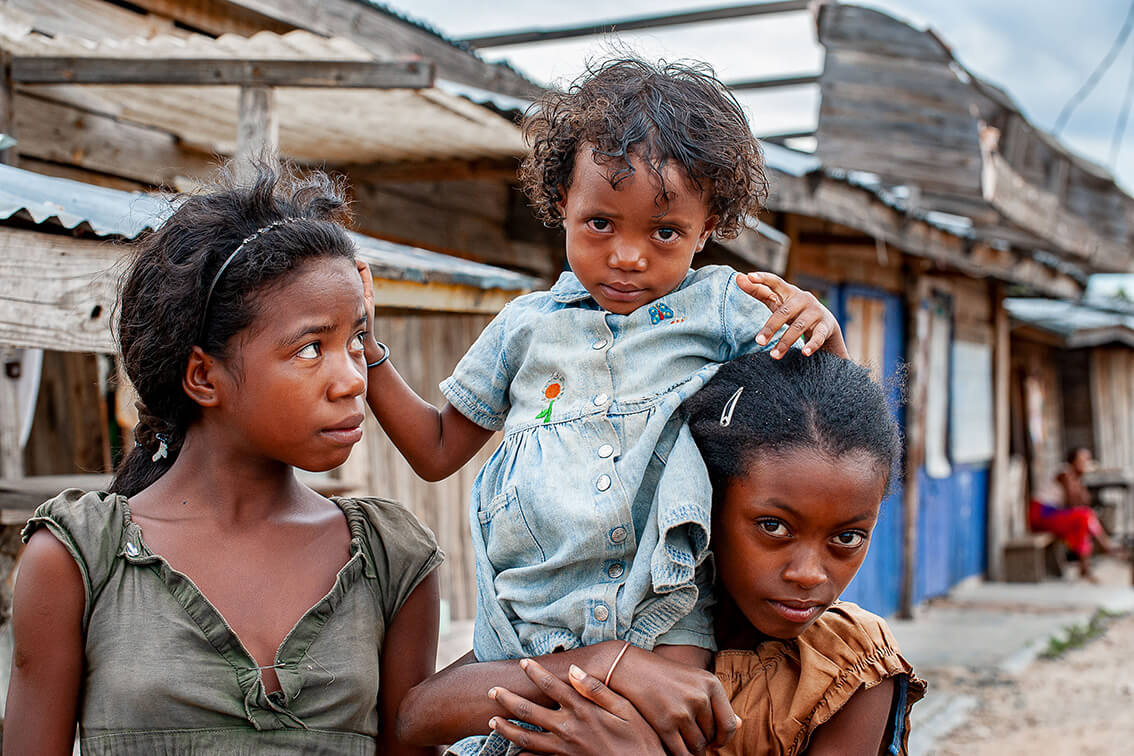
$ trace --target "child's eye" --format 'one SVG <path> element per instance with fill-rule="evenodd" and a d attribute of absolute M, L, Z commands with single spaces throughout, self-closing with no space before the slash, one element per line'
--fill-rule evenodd
<path fill-rule="evenodd" d="M 313 342 L 306 345 L 296 353 L 296 356 L 305 359 L 314 359 L 320 356 L 321 352 L 321 345 L 317 342 Z"/>
<path fill-rule="evenodd" d="M 592 218 L 587 221 L 587 225 L 593 230 L 601 232 L 605 232 L 610 230 L 611 225 L 610 221 L 604 218 Z"/>
<path fill-rule="evenodd" d="M 661 227 L 656 230 L 655 235 L 662 241 L 674 241 L 680 236 L 680 232 L 674 228 L 668 227 Z"/>
<path fill-rule="evenodd" d="M 837 545 L 846 548 L 859 548 L 865 541 L 866 537 L 863 533 L 856 531 L 846 531 L 835 536 L 834 541 Z"/>
<path fill-rule="evenodd" d="M 785 524 L 780 520 L 768 518 L 769 519 L 762 519 L 757 521 L 757 525 L 761 530 L 769 535 L 778 536 L 784 536 L 788 535 L 788 530 Z"/>
<path fill-rule="evenodd" d="M 355 336 L 351 343 L 351 348 L 357 351 L 364 351 L 366 331 L 362 331 L 355 335 Z"/>

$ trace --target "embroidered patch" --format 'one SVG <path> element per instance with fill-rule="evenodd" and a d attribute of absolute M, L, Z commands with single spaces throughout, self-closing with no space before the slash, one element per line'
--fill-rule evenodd
<path fill-rule="evenodd" d="M 545 424 L 550 422 L 552 410 L 555 400 L 559 398 L 562 394 L 564 389 L 564 380 L 561 374 L 556 371 L 545 385 L 543 392 L 543 396 L 548 403 L 544 410 L 536 416 L 536 419 L 542 419 Z"/>
<path fill-rule="evenodd" d="M 675 315 L 672 309 L 662 302 L 649 306 L 649 311 L 651 323 L 655 325 L 669 319 L 673 319 Z"/>

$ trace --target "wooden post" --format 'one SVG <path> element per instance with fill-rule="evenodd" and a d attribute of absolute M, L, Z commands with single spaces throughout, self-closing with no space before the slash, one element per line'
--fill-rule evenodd
<path fill-rule="evenodd" d="M 7 51 L 0 51 L 0 133 L 15 140 L 14 100 L 15 96 L 13 83 L 11 54 Z M 0 163 L 15 166 L 18 162 L 16 146 L 14 144 L 0 152 Z"/>
<path fill-rule="evenodd" d="M 1010 337 L 1009 316 L 1003 304 L 1004 288 L 1003 284 L 994 284 L 992 288 L 993 336 L 993 401 L 994 423 L 994 455 L 992 463 L 987 518 L 987 561 L 989 579 L 998 581 L 1004 578 L 1003 544 L 1013 535 L 1010 531 L 1011 515 L 1010 508 L 1017 504 L 1008 484 L 1010 445 Z"/>
<path fill-rule="evenodd" d="M 918 527 L 920 501 L 918 481 L 918 471 L 923 465 L 925 453 L 925 421 L 928 377 L 930 313 L 926 299 L 926 280 L 915 271 L 907 302 L 908 318 L 907 358 L 909 367 L 907 377 L 906 441 L 903 495 L 903 552 L 901 591 L 898 615 L 904 619 L 913 619 L 916 590 Z"/>
<path fill-rule="evenodd" d="M 279 126 L 275 103 L 275 93 L 273 87 L 261 86 L 244 86 L 240 88 L 237 144 L 234 165 L 235 176 L 240 184 L 248 184 L 254 180 L 259 167 L 276 168 L 278 164 Z"/>
<path fill-rule="evenodd" d="M 12 350 L 2 349 L 0 353 L 0 478 L 9 479 L 18 479 L 23 477 L 23 456 L 20 442 L 21 416 L 17 392 L 20 364 Z"/>

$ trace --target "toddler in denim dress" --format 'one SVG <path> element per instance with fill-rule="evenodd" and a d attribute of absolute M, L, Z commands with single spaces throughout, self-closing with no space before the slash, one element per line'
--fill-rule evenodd
<path fill-rule="evenodd" d="M 456 470 L 498 430 L 504 439 L 474 480 L 470 510 L 478 596 L 473 650 L 479 661 L 518 659 L 619 639 L 648 650 L 664 645 L 716 650 L 710 613 L 712 576 L 708 557 L 711 493 L 706 467 L 677 410 L 724 362 L 759 348 L 780 356 L 799 336 L 808 339 L 804 350 L 843 348 L 838 325 L 817 299 L 771 274 L 742 274 L 721 265 L 690 270 L 690 261 L 712 236 L 735 236 L 758 209 L 766 188 L 761 153 L 738 104 L 706 68 L 623 59 L 602 63 L 567 92 L 547 94 L 523 125 L 533 149 L 522 170 L 525 188 L 545 222 L 564 226 L 569 267 L 550 290 L 521 296 L 502 309 L 440 387 L 449 404 L 439 411 L 419 399 L 395 374 L 381 345 L 371 340 L 366 348 L 379 364 L 371 369 L 368 400 L 391 439 L 423 477 L 440 478 Z M 506 753 L 509 744 L 496 735 L 461 740 L 451 754 Z"/>

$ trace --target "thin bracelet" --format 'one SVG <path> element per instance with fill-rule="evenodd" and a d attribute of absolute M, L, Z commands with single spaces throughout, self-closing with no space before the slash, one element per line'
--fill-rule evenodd
<path fill-rule="evenodd" d="M 383 349 L 383 356 L 374 362 L 366 365 L 368 370 L 378 366 L 387 361 L 390 355 L 390 347 L 379 341 L 374 342 Z"/>
<path fill-rule="evenodd" d="M 609 687 L 609 683 L 616 668 L 631 644 L 628 640 L 625 644 L 616 657 L 608 671 L 603 685 Z"/>

